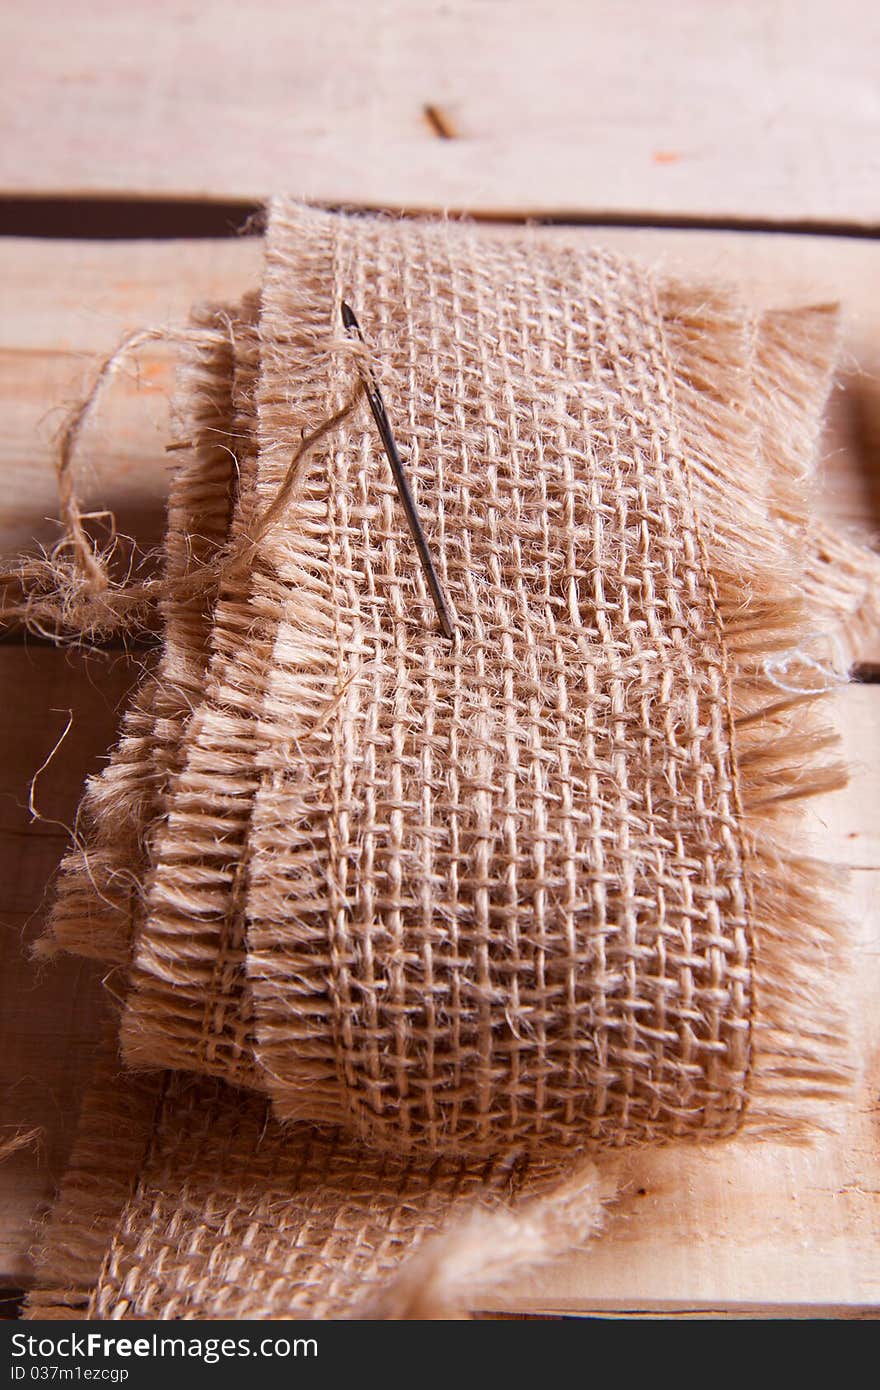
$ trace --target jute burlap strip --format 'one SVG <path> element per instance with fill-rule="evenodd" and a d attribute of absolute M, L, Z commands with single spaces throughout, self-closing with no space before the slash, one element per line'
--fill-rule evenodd
<path fill-rule="evenodd" d="M 321 1221 L 362 1221 L 355 1285 L 389 1312 L 414 1307 L 444 1269 L 468 1265 L 467 1221 L 450 1202 L 424 1207 L 389 1262 L 380 1257 L 402 1160 L 417 1187 L 443 1157 L 471 1193 L 469 1210 L 497 1205 L 493 1172 L 541 1173 L 545 1194 L 516 1229 L 547 1253 L 580 1148 L 726 1134 L 742 1123 L 796 1133 L 804 1100 L 837 1095 L 843 1082 L 839 1024 L 822 999 L 827 877 L 787 847 L 784 816 L 793 801 L 839 779 L 806 674 L 815 621 L 804 604 L 822 569 L 803 494 L 834 350 L 833 316 L 821 309 L 754 319 L 724 294 L 688 291 L 564 239 L 528 234 L 500 245 L 486 230 L 325 216 L 282 201 L 272 211 L 257 360 L 232 328 L 239 382 L 257 377 L 258 427 L 252 448 L 247 389 L 230 432 L 241 475 L 229 555 L 273 508 L 301 437 L 334 426 L 302 454 L 295 496 L 254 545 L 247 575 L 219 558 L 198 603 L 214 620 L 183 635 L 197 680 L 112 768 L 140 843 L 131 865 L 142 890 L 95 949 L 112 960 L 134 953 L 122 1037 L 130 1062 L 200 1071 L 270 1094 L 275 1112 L 322 1124 L 322 1219 L 309 1225 L 297 1163 L 310 1131 L 261 1116 L 259 1133 L 233 1119 L 249 1102 L 219 1083 L 166 1080 L 141 1119 L 147 1146 L 102 1210 L 105 1260 L 60 1296 L 49 1246 L 43 1303 L 118 1316 L 220 1315 L 238 1309 L 351 1311 L 359 1299 L 324 1251 Z M 457 644 L 442 644 L 368 416 L 356 409 L 357 364 L 336 320 L 342 294 L 356 303 L 459 624 Z M 310 1260 L 286 1265 L 255 1215 L 253 1267 L 237 1235 L 248 1210 L 258 1213 L 265 1163 L 281 1165 L 272 1207 Z M 81 950 L 90 924 L 75 899 L 89 877 L 87 856 L 63 880 L 55 931 L 62 944 Z M 211 1204 L 208 1153 L 212 1128 L 239 1178 Z M 343 1213 L 336 1177 L 353 1153 L 374 1186 Z M 212 1261 L 200 1232 L 225 1211 L 231 1237 Z M 576 1228 L 586 1234 L 597 1224 L 595 1184 L 583 1181 Z M 264 1257 L 277 1273 L 248 1306 L 245 1290 Z M 196 1263 L 169 1261 L 169 1248 L 186 1229 Z M 170 550 L 195 526 L 191 508 L 171 525 Z M 131 791 L 162 768 L 148 811 Z M 867 586 L 854 580 L 841 607 L 862 608 Z M 410 1260 L 424 1229 L 450 1230 Z M 70 1180 L 89 1168 L 91 1126 Z M 166 601 L 169 647 L 182 631 Z"/>
<path fill-rule="evenodd" d="M 281 204 L 271 224 L 261 326 L 257 500 L 266 507 L 286 470 L 291 443 L 344 401 L 356 371 L 336 318 L 342 296 L 358 304 L 459 624 L 453 648 L 437 640 L 419 570 L 401 532 L 394 488 L 365 412 L 311 454 L 295 505 L 261 544 L 253 591 L 229 596 L 217 628 L 264 624 L 244 651 L 239 643 L 188 729 L 186 756 L 155 851 L 122 1039 L 131 1062 L 202 1068 L 270 1090 L 280 1116 L 349 1125 L 373 1144 L 472 1155 L 527 1144 L 545 1149 L 732 1131 L 746 1104 L 754 1011 L 749 877 L 732 750 L 731 659 L 718 583 L 744 518 L 731 482 L 688 478 L 676 392 L 674 347 L 650 276 L 607 255 L 529 236 L 500 244 L 472 229 L 329 217 Z M 786 536 L 771 520 L 768 468 L 758 456 L 756 413 L 732 425 L 726 409 L 726 458 L 750 467 L 749 566 L 763 543 L 780 583 L 793 562 Z M 698 308 L 735 390 L 749 396 L 756 325 L 719 299 Z M 213 923 L 233 916 L 232 938 L 246 953 L 247 990 L 236 971 L 217 973 Z M 736 594 L 738 629 L 767 628 L 766 603 L 744 604 L 741 581 Z M 704 452 L 714 441 L 709 411 L 701 422 Z"/>

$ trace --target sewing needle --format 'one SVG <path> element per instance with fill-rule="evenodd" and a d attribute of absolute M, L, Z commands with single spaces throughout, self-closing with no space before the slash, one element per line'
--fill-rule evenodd
<path fill-rule="evenodd" d="M 391 469 L 412 537 L 417 549 L 423 570 L 443 633 L 448 640 L 453 640 L 454 629 L 449 609 L 419 518 L 415 502 L 394 438 L 378 383 L 370 367 L 366 365 L 361 368 L 367 399 Z M 344 300 L 341 304 L 342 321 L 347 331 L 356 333 L 361 342 L 365 342 L 359 323 L 351 307 Z"/>

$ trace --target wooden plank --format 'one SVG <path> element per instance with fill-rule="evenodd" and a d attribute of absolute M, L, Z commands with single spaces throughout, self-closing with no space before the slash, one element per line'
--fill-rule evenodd
<path fill-rule="evenodd" d="M 57 500 L 53 468 L 55 436 L 67 410 L 85 397 L 98 364 L 126 334 L 147 326 L 183 325 L 194 302 L 231 302 L 259 283 L 261 242 L 252 239 L 195 242 L 65 243 L 10 240 L 5 242 L 4 313 L 0 327 L 0 390 L 5 414 L 0 446 L 0 477 L 16 480 L 0 499 L 0 553 L 6 554 L 57 538 Z M 159 539 L 171 458 L 163 451 L 171 431 L 168 401 L 173 392 L 175 350 L 150 344 L 119 372 L 83 442 L 86 503 L 114 508 L 120 527 L 148 545 Z"/>
<path fill-rule="evenodd" d="M 823 857 L 853 867 L 850 915 L 853 948 L 851 969 L 839 985 L 848 1005 L 860 1075 L 850 1104 L 836 1120 L 841 1129 L 806 1149 L 742 1142 L 693 1150 L 677 1148 L 633 1158 L 621 1166 L 625 1190 L 620 1215 L 611 1217 L 605 1240 L 533 1280 L 503 1305 L 514 1311 L 576 1311 L 704 1309 L 809 1313 L 866 1309 L 880 1304 L 880 1017 L 876 1008 L 880 990 L 880 837 L 875 814 L 880 753 L 880 696 L 876 687 L 852 686 L 839 693 L 840 717 L 853 776 L 849 788 L 816 802 L 811 821 Z"/>
<path fill-rule="evenodd" d="M 38 966 L 29 952 L 42 927 L 52 876 L 66 846 L 84 778 L 97 767 L 114 737 L 120 706 L 135 676 L 133 666 L 118 655 L 90 658 L 45 648 L 0 647 L 0 686 L 6 738 L 0 769 L 0 863 L 2 867 L 0 911 L 3 950 L 2 1005 L 0 1012 L 0 1140 L 19 1129 L 38 1131 L 36 1146 L 20 1150 L 0 1165 L 0 1283 L 8 1286 L 27 1280 L 34 1219 L 51 1193 L 65 1165 L 99 1028 L 102 972 L 96 965 L 70 957 Z M 61 748 L 34 785 L 34 806 L 47 819 L 34 822 L 29 809 L 30 783 L 64 730 L 71 712 L 74 720 Z"/>
<path fill-rule="evenodd" d="M 428 7 L 390 0 L 378 7 L 340 0 L 304 7 L 257 0 L 250 4 L 108 6 L 101 0 L 53 0 L 41 6 L 4 6 L 3 51 L 7 53 L 0 107 L 6 137 L 0 157 L 0 187 L 7 194 L 107 194 L 259 199 L 281 186 L 318 201 L 386 207 L 621 217 L 829 223 L 876 227 L 880 221 L 880 108 L 876 87 L 880 10 L 865 0 L 749 0 L 733 6 L 682 0 L 647 6 L 638 0 L 556 0 L 540 7 L 523 0 L 469 0 Z"/>
<path fill-rule="evenodd" d="M 51 242 L 11 239 L 6 242 L 5 313 L 0 323 L 0 388 L 5 426 L 0 442 L 0 476 L 16 478 L 0 499 L 0 552 L 8 554 L 57 537 L 53 440 L 66 409 L 83 398 L 99 361 L 126 333 L 148 325 L 182 324 L 193 301 L 231 301 L 258 284 L 262 247 L 257 238 L 227 240 L 115 243 Z M 875 533 L 880 525 L 880 273 L 880 244 L 828 237 L 598 228 L 579 234 L 690 279 L 730 280 L 764 305 L 833 299 L 842 301 L 845 316 L 844 357 L 825 457 L 825 510 L 830 519 Z M 87 477 L 86 501 L 116 510 L 120 526 L 148 545 L 159 538 L 170 461 L 164 450 L 170 427 L 167 400 L 173 385 L 174 351 L 150 345 L 118 375 L 82 445 Z"/>

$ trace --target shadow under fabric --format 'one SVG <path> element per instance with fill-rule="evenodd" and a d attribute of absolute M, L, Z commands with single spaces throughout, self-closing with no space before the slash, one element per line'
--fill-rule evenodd
<path fill-rule="evenodd" d="M 271 206 L 261 298 L 195 316 L 185 383 L 188 419 L 169 508 L 165 576 L 158 590 L 164 645 L 136 695 L 107 768 L 88 785 L 60 880 L 49 945 L 106 960 L 125 974 L 120 1070 L 115 1033 L 84 1108 L 80 1139 L 44 1235 L 34 1318 L 455 1316 L 528 1267 L 585 1242 L 599 1229 L 608 1162 L 624 1146 L 723 1138 L 740 1131 L 800 1138 L 845 1088 L 844 1027 L 834 1008 L 834 884 L 791 843 L 799 800 L 841 781 L 816 685 L 827 633 L 870 600 L 854 559 L 810 520 L 808 481 L 835 352 L 836 315 L 825 307 L 753 315 L 723 291 L 683 288 L 565 234 L 325 214 L 281 198 Z M 358 365 L 338 317 L 343 297 L 356 307 L 457 626 L 453 644 L 442 638 L 371 417 L 350 400 Z M 303 454 L 289 506 L 261 533 L 298 446 L 339 410 L 344 418 Z"/>

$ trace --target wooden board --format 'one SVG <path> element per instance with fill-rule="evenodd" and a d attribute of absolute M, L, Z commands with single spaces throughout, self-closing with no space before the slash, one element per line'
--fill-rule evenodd
<path fill-rule="evenodd" d="M 100 1026 L 101 970 L 92 963 L 65 957 L 56 964 L 35 964 L 30 949 L 41 931 L 55 867 L 66 846 L 84 777 L 99 766 L 102 755 L 112 743 L 122 702 L 135 673 L 119 655 L 88 659 L 47 649 L 4 645 L 0 649 L 0 686 L 5 734 L 0 773 L 0 925 L 3 961 L 0 1025 L 0 1142 L 19 1130 L 39 1132 L 35 1145 L 21 1150 L 0 1164 L 0 1287 L 20 1284 L 28 1280 L 34 1216 L 42 1209 L 65 1165 Z M 28 808 L 32 781 L 72 717 L 73 724 L 58 753 L 34 784 L 34 807 L 46 820 L 34 821 Z"/>
<path fill-rule="evenodd" d="M 53 448 L 65 412 L 78 403 L 89 388 L 98 364 L 126 334 L 142 327 L 183 325 L 193 302 L 231 302 L 259 283 L 262 244 L 258 238 L 106 243 L 10 239 L 5 242 L 4 313 L 0 321 L 0 386 L 5 414 L 0 449 L 2 477 L 15 477 L 15 486 L 0 495 L 0 553 L 6 554 L 57 537 Z M 828 237 L 596 227 L 579 234 L 688 279 L 730 280 L 760 304 L 781 305 L 807 300 L 841 301 L 844 318 L 844 354 L 823 467 L 826 513 L 848 527 L 880 529 L 880 247 L 876 242 Z M 150 544 L 160 537 L 170 460 L 163 450 L 173 426 L 167 403 L 173 392 L 175 349 L 150 344 L 122 366 L 82 444 L 86 502 L 115 510 L 121 527 Z"/>
<path fill-rule="evenodd" d="M 875 903 L 880 841 L 871 813 L 880 745 L 878 689 L 865 686 L 843 692 L 841 708 L 857 775 L 852 787 L 816 809 L 813 825 L 825 853 L 858 866 L 854 882 L 858 941 L 852 1011 L 865 1071 L 842 1135 L 806 1152 L 738 1145 L 688 1154 L 657 1154 L 634 1161 L 626 1175 L 626 1201 L 612 1220 L 609 1240 L 505 1298 L 506 1309 L 794 1309 L 865 1308 L 878 1295 L 877 1028 L 871 1003 L 879 987 L 880 921 Z M 99 974 L 73 960 L 35 971 L 21 948 L 40 930 L 47 883 L 66 839 L 61 825 L 29 823 L 28 786 L 75 710 L 75 725 L 36 787 L 36 804 L 45 816 L 70 825 L 82 778 L 111 743 L 119 702 L 132 676 L 118 657 L 90 659 L 19 646 L 0 648 L 8 740 L 0 786 L 0 920 L 4 924 L 7 961 L 0 1040 L 0 1125 L 37 1124 L 44 1128 L 43 1145 L 0 1166 L 0 1283 L 27 1280 L 31 1221 L 63 1167 L 96 1029 Z M 0 467 L 15 487 L 5 489 L 0 524 L 6 544 L 26 545 L 54 509 L 48 425 L 59 396 L 74 397 L 121 334 L 146 323 L 181 322 L 192 299 L 236 297 L 257 282 L 261 245 L 254 240 L 151 244 L 7 242 L 7 312 L 0 326 L 0 403 L 11 425 L 0 447 Z M 880 247 L 870 242 L 826 238 L 620 230 L 582 232 L 696 279 L 719 274 L 742 280 L 762 302 L 790 302 L 802 294 L 843 299 L 846 325 L 845 364 L 827 460 L 826 513 L 853 525 L 878 526 L 876 459 L 880 403 Z M 85 446 L 95 465 L 92 496 L 121 507 L 138 535 L 156 525 L 165 489 L 166 394 L 172 377 L 170 356 L 142 353 L 139 373 L 121 373 Z"/>
<path fill-rule="evenodd" d="M 4 312 L 0 321 L 0 384 L 6 423 L 0 439 L 0 476 L 16 480 L 0 497 L 0 553 L 6 554 L 58 538 L 54 455 L 56 436 L 68 410 L 80 402 L 91 387 L 97 365 L 129 333 L 146 326 L 184 326 L 193 303 L 231 302 L 259 284 L 262 249 L 258 238 L 235 240 L 103 243 L 8 240 L 4 243 Z M 152 344 L 122 365 L 83 441 L 84 502 L 114 508 L 120 526 L 148 545 L 161 538 L 167 481 L 173 457 L 163 450 L 174 429 L 168 404 L 173 395 L 176 349 Z"/>
<path fill-rule="evenodd" d="M 3 17 L 4 82 L 0 91 L 0 190 L 13 194 L 85 194 L 258 199 L 280 187 L 328 203 L 580 217 L 839 224 L 873 228 L 880 224 L 880 147 L 876 138 L 880 8 L 861 0 L 744 0 L 732 6 L 700 0 L 616 0 L 615 4 L 585 0 L 460 0 L 429 6 L 400 1 L 284 5 L 274 0 L 202 6 L 171 0 L 155 5 L 110 6 L 103 0 L 50 0 L 38 6 L 6 5 Z"/>

